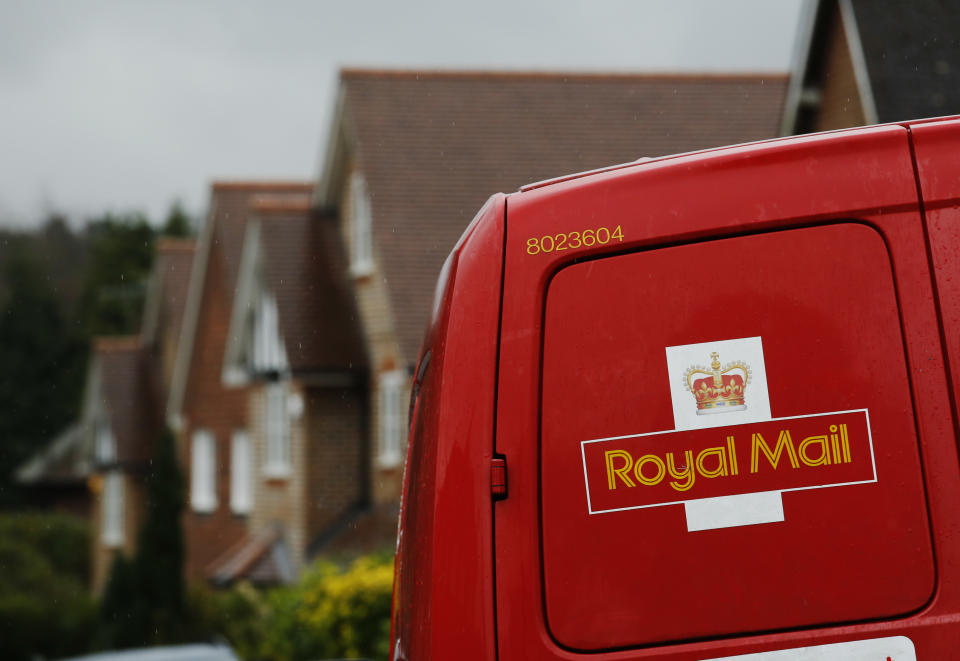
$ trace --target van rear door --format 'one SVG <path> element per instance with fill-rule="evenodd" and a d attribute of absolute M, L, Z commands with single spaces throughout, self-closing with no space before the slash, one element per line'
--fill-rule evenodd
<path fill-rule="evenodd" d="M 495 506 L 498 633 L 501 659 L 562 658 L 617 651 L 617 658 L 700 659 L 789 647 L 808 643 L 812 630 L 900 619 L 926 607 L 935 592 L 936 569 L 920 444 L 953 439 L 908 131 L 901 127 L 879 127 L 682 156 L 534 189 L 508 198 L 496 451 L 507 457 L 510 496 Z"/>

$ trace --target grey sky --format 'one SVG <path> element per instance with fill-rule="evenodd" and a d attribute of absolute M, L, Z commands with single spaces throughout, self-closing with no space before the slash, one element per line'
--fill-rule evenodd
<path fill-rule="evenodd" d="M 193 2 L 71 1 L 4 0 L 0 5 L 0 224 L 34 225 L 50 210 L 64 211 L 75 220 L 107 211 L 144 210 L 155 220 L 163 216 L 174 198 L 181 198 L 193 214 L 204 210 L 208 182 L 215 178 L 316 178 L 340 66 L 625 71 L 784 71 L 789 65 L 801 0 L 530 0 L 490 0 L 468 3 L 451 0 L 267 2 L 217 0 Z"/>

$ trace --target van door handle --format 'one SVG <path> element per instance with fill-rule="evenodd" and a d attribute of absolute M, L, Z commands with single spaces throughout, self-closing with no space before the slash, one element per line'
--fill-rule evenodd
<path fill-rule="evenodd" d="M 506 458 L 502 456 L 494 456 L 491 460 L 491 469 L 490 474 L 491 480 L 490 484 L 491 488 L 491 494 L 494 500 L 504 500 L 507 496 L 507 473 Z"/>

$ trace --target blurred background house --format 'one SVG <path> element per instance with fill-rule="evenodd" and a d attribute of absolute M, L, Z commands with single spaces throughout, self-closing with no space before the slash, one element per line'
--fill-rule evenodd
<path fill-rule="evenodd" d="M 960 5 L 943 0 L 918 0 L 914 2 L 872 2 L 868 0 L 811 0 L 805 6 L 800 18 L 796 48 L 782 130 L 787 135 L 953 114 L 960 110 L 960 48 L 957 31 L 960 24 Z"/>

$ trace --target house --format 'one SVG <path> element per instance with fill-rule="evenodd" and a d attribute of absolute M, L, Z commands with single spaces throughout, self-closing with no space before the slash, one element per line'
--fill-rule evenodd
<path fill-rule="evenodd" d="M 335 219 L 313 213 L 308 195 L 298 199 L 255 198 L 250 204 L 223 363 L 222 381 L 236 387 L 246 387 L 249 394 L 246 441 L 250 446 L 251 475 L 246 538 L 225 553 L 208 569 L 215 584 L 226 584 L 243 577 L 258 582 L 288 580 L 303 565 L 310 550 L 348 523 L 367 506 L 368 493 L 366 463 L 366 362 Z M 238 480 L 236 438 L 231 449 L 231 480 Z M 245 492 L 231 489 L 231 507 L 238 510 L 237 495 Z"/>
<path fill-rule="evenodd" d="M 943 0 L 919 0 L 907 3 L 885 3 L 866 0 L 808 0 L 803 10 L 782 129 L 786 135 L 960 113 L 960 5 Z"/>
<path fill-rule="evenodd" d="M 336 217 L 347 258 L 347 270 L 355 294 L 369 368 L 370 454 L 368 459 L 371 511 L 354 523 L 368 538 L 385 537 L 401 487 L 410 379 L 430 310 L 434 289 L 444 260 L 473 215 L 493 192 L 515 190 L 524 183 L 641 158 L 776 137 L 779 131 L 787 79 L 781 74 L 736 75 L 580 74 L 344 70 L 341 75 L 337 105 L 314 203 L 320 213 Z"/>
<path fill-rule="evenodd" d="M 132 554 L 141 517 L 144 491 L 142 476 L 150 457 L 154 435 L 159 434 L 162 410 L 150 357 L 137 336 L 95 338 L 87 371 L 80 418 L 57 437 L 43 450 L 18 469 L 16 477 L 21 484 L 62 484 L 69 479 L 81 483 L 88 492 L 88 510 L 79 514 L 91 522 L 91 584 L 96 593 L 105 583 L 113 555 L 117 550 Z"/>
<path fill-rule="evenodd" d="M 80 485 L 88 493 L 86 511 L 80 513 L 91 521 L 92 564 L 91 573 L 92 587 L 97 593 L 105 583 L 114 554 L 118 551 L 133 554 L 144 507 L 144 478 L 155 441 L 163 431 L 163 395 L 167 383 L 162 366 L 176 349 L 193 253 L 193 240 L 160 238 L 157 243 L 155 263 L 150 279 L 141 334 L 134 336 L 94 338 L 79 419 L 18 470 L 17 480 L 47 491 L 69 485 Z"/>
<path fill-rule="evenodd" d="M 153 446 L 163 431 L 161 386 L 151 353 L 138 336 L 97 338 L 94 347 L 87 392 L 94 395 L 86 401 L 91 405 L 84 407 L 84 416 L 89 418 L 93 441 L 94 468 L 91 475 L 93 548 L 91 579 L 94 590 L 98 591 L 105 584 L 115 551 L 121 550 L 130 555 L 134 552 L 137 533 L 143 518 L 145 489 L 144 476 L 152 455 Z"/>
<path fill-rule="evenodd" d="M 20 483 L 29 485 L 62 483 L 67 479 L 83 484 L 88 491 L 88 510 L 80 514 L 91 521 L 91 580 L 94 591 L 98 593 L 105 583 L 113 555 L 119 550 L 132 555 L 143 508 L 144 487 L 142 477 L 148 463 L 154 439 L 162 429 L 162 404 L 150 355 L 137 336 L 95 338 L 88 367 L 80 419 L 57 437 L 43 450 L 18 469 L 17 478 Z"/>
<path fill-rule="evenodd" d="M 166 415 L 180 438 L 180 458 L 187 474 L 189 490 L 184 518 L 187 576 L 223 584 L 243 578 L 267 584 L 292 580 L 304 559 L 311 540 L 364 500 L 362 471 L 351 472 L 352 455 L 363 449 L 363 357 L 354 331 L 340 322 L 352 302 L 346 292 L 337 293 L 325 238 L 331 223 L 310 213 L 313 184 L 291 182 L 215 182 L 212 187 L 209 216 L 197 246 L 178 354 L 174 365 Z"/>

